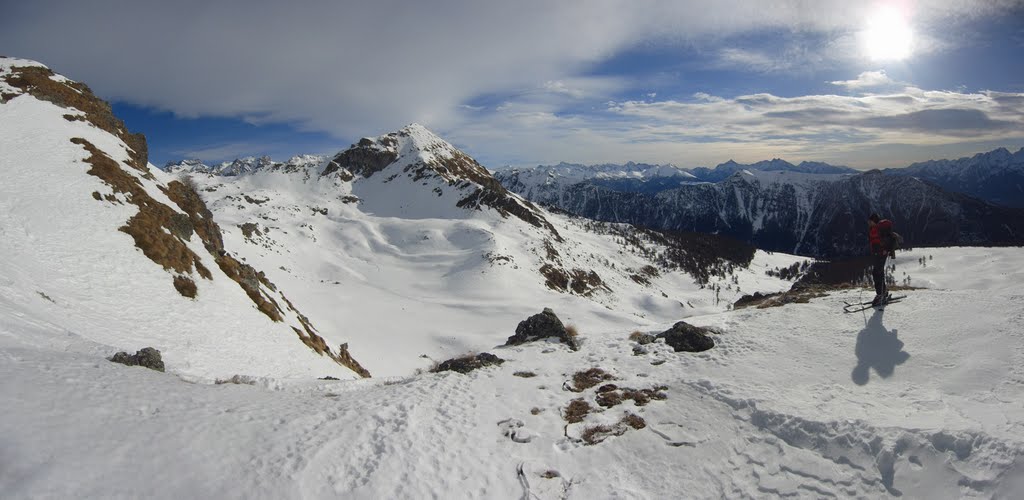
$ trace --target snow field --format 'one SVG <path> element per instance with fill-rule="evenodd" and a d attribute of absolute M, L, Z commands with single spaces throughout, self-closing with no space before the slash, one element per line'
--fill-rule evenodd
<path fill-rule="evenodd" d="M 263 270 L 301 307 L 331 345 L 347 342 L 353 355 L 376 376 L 398 376 L 429 367 L 434 362 L 504 343 L 521 320 L 550 306 L 565 321 L 585 331 L 616 325 L 624 330 L 647 324 L 672 321 L 687 316 L 722 311 L 744 293 L 787 290 L 792 283 L 765 275 L 765 271 L 801 260 L 793 256 L 758 252 L 750 268 L 736 270 L 737 285 L 722 277 L 718 302 L 710 287 L 700 288 L 691 276 L 681 272 L 666 272 L 644 287 L 628 277 L 650 262 L 614 241 L 612 237 L 587 230 L 582 221 L 544 212 L 565 242 L 556 242 L 550 233 L 512 217 L 505 220 L 491 210 L 471 211 L 455 207 L 462 194 L 436 176 L 413 181 L 402 172 L 402 160 L 368 178 L 346 183 L 330 177 L 287 175 L 267 171 L 236 177 L 192 175 L 223 229 L 226 246 L 246 261 Z M 547 261 L 546 238 L 555 250 L 564 269 L 595 270 L 612 292 L 598 291 L 586 298 L 553 291 L 545 287 L 539 268 Z M 241 226 L 254 223 L 261 234 L 244 235 Z M 359 203 L 342 201 L 351 194 L 359 195 Z M 407 143 L 399 146 L 413 159 Z"/>
<path fill-rule="evenodd" d="M 20 338 L 1 336 L 0 378 L 4 395 L 19 410 L 2 419 L 5 463 L 17 456 L 18 466 L 0 472 L 0 483 L 11 498 L 81 496 L 131 497 L 141 488 L 157 497 L 294 498 L 524 498 L 667 498 L 685 492 L 689 498 L 832 497 L 1009 498 L 1024 488 L 1023 385 L 1011 375 L 1022 360 L 1017 325 L 1023 312 L 1012 276 L 998 281 L 994 297 L 939 289 L 910 291 L 908 299 L 880 313 L 843 314 L 842 301 L 856 299 L 856 290 L 774 309 L 744 309 L 691 318 L 694 323 L 720 327 L 716 348 L 699 354 L 675 353 L 663 343 L 649 344 L 647 354 L 635 355 L 626 329 L 588 330 L 579 353 L 548 342 L 488 350 L 507 362 L 466 375 L 446 373 L 354 381 L 296 381 L 264 387 L 189 384 L 173 375 L 107 363 L 96 355 L 103 349 L 76 337 L 59 349 L 24 345 Z M 581 397 L 598 410 L 596 386 L 579 393 L 565 389 L 575 372 L 596 367 L 613 374 L 616 386 L 640 389 L 666 386 L 667 399 L 638 406 L 628 401 L 568 425 L 561 415 L 571 400 Z M 577 439 L 589 427 L 616 422 L 628 412 L 642 417 L 647 425 L 588 447 Z M 932 249 L 936 283 L 956 275 L 941 268 L 975 249 Z M 995 249 L 989 257 L 1004 266 L 1024 259 L 1020 249 Z M 965 321 L 992 307 L 987 324 Z M 854 369 L 868 362 L 868 379 L 855 378 Z M 976 271 L 966 263 L 958 272 Z"/>

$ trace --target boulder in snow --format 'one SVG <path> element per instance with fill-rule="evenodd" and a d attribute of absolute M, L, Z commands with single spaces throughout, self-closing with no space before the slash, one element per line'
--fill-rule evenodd
<path fill-rule="evenodd" d="M 568 332 L 561 321 L 550 308 L 545 308 L 543 312 L 532 316 L 520 322 L 516 329 L 515 335 L 509 337 L 505 345 L 518 345 L 536 340 L 554 337 L 566 344 L 573 350 L 579 350 L 578 340 Z"/>
<path fill-rule="evenodd" d="M 487 366 L 503 364 L 504 360 L 495 355 L 486 352 L 475 355 L 471 355 L 450 359 L 440 363 L 432 372 L 453 371 L 464 374 L 477 369 Z"/>
<path fill-rule="evenodd" d="M 715 344 L 712 338 L 707 334 L 712 333 L 710 329 L 693 326 L 683 321 L 679 321 L 668 330 L 657 335 L 656 338 L 664 338 L 666 343 L 673 347 L 676 352 L 684 351 L 689 352 L 701 352 L 712 348 Z"/>
<path fill-rule="evenodd" d="M 141 366 L 152 369 L 157 371 L 164 372 L 165 368 L 161 356 L 160 351 L 151 347 L 147 347 L 137 351 L 135 355 L 130 355 L 126 352 L 122 351 L 115 354 L 109 361 L 124 364 L 130 366 Z"/>

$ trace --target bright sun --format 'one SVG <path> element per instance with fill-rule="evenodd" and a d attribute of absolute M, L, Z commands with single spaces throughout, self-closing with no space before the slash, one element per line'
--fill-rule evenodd
<path fill-rule="evenodd" d="M 887 7 L 879 9 L 869 18 L 867 27 L 862 34 L 865 53 L 870 59 L 878 61 L 885 60 L 903 60 L 912 54 L 913 34 L 905 15 L 896 8 Z"/>

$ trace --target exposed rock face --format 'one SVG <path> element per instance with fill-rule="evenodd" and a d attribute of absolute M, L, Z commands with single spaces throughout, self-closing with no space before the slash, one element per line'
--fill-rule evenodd
<path fill-rule="evenodd" d="M 568 345 L 573 350 L 579 350 L 578 340 L 569 334 L 561 321 L 550 308 L 545 308 L 542 313 L 534 315 L 519 323 L 515 335 L 509 337 L 505 345 L 518 345 L 537 340 L 553 337 Z"/>
<path fill-rule="evenodd" d="M 708 334 L 711 330 L 691 325 L 683 321 L 679 321 L 668 330 L 657 335 L 656 338 L 664 338 L 667 344 L 673 347 L 676 352 L 701 352 L 712 348 L 715 344 L 713 340 Z"/>
<path fill-rule="evenodd" d="M 466 356 L 447 360 L 441 363 L 432 371 L 436 372 L 449 371 L 453 371 L 464 374 L 468 372 L 487 366 L 504 364 L 504 360 L 495 355 L 486 352 L 473 356 Z"/>
<path fill-rule="evenodd" d="M 135 355 L 130 355 L 126 352 L 122 351 L 115 354 L 109 361 L 130 366 L 141 366 L 161 372 L 165 372 L 165 367 L 161 357 L 160 351 L 151 347 L 147 347 L 137 351 Z"/>
<path fill-rule="evenodd" d="M 399 158 L 396 148 L 398 142 L 392 137 L 386 136 L 381 138 L 379 144 L 367 138 L 360 140 L 358 144 L 336 155 L 330 162 L 322 175 L 329 175 L 340 169 L 344 169 L 353 174 L 368 177 L 382 170 Z"/>

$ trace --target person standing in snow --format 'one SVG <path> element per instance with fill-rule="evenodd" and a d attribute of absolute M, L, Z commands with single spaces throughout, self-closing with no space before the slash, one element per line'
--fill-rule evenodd
<path fill-rule="evenodd" d="M 873 213 L 869 217 L 869 240 L 873 261 L 873 270 L 872 275 L 876 292 L 876 295 L 872 302 L 872 306 L 877 306 L 883 304 L 888 294 L 885 279 L 885 265 L 888 257 L 895 257 L 895 252 L 893 224 L 889 219 L 880 219 L 879 214 Z"/>

